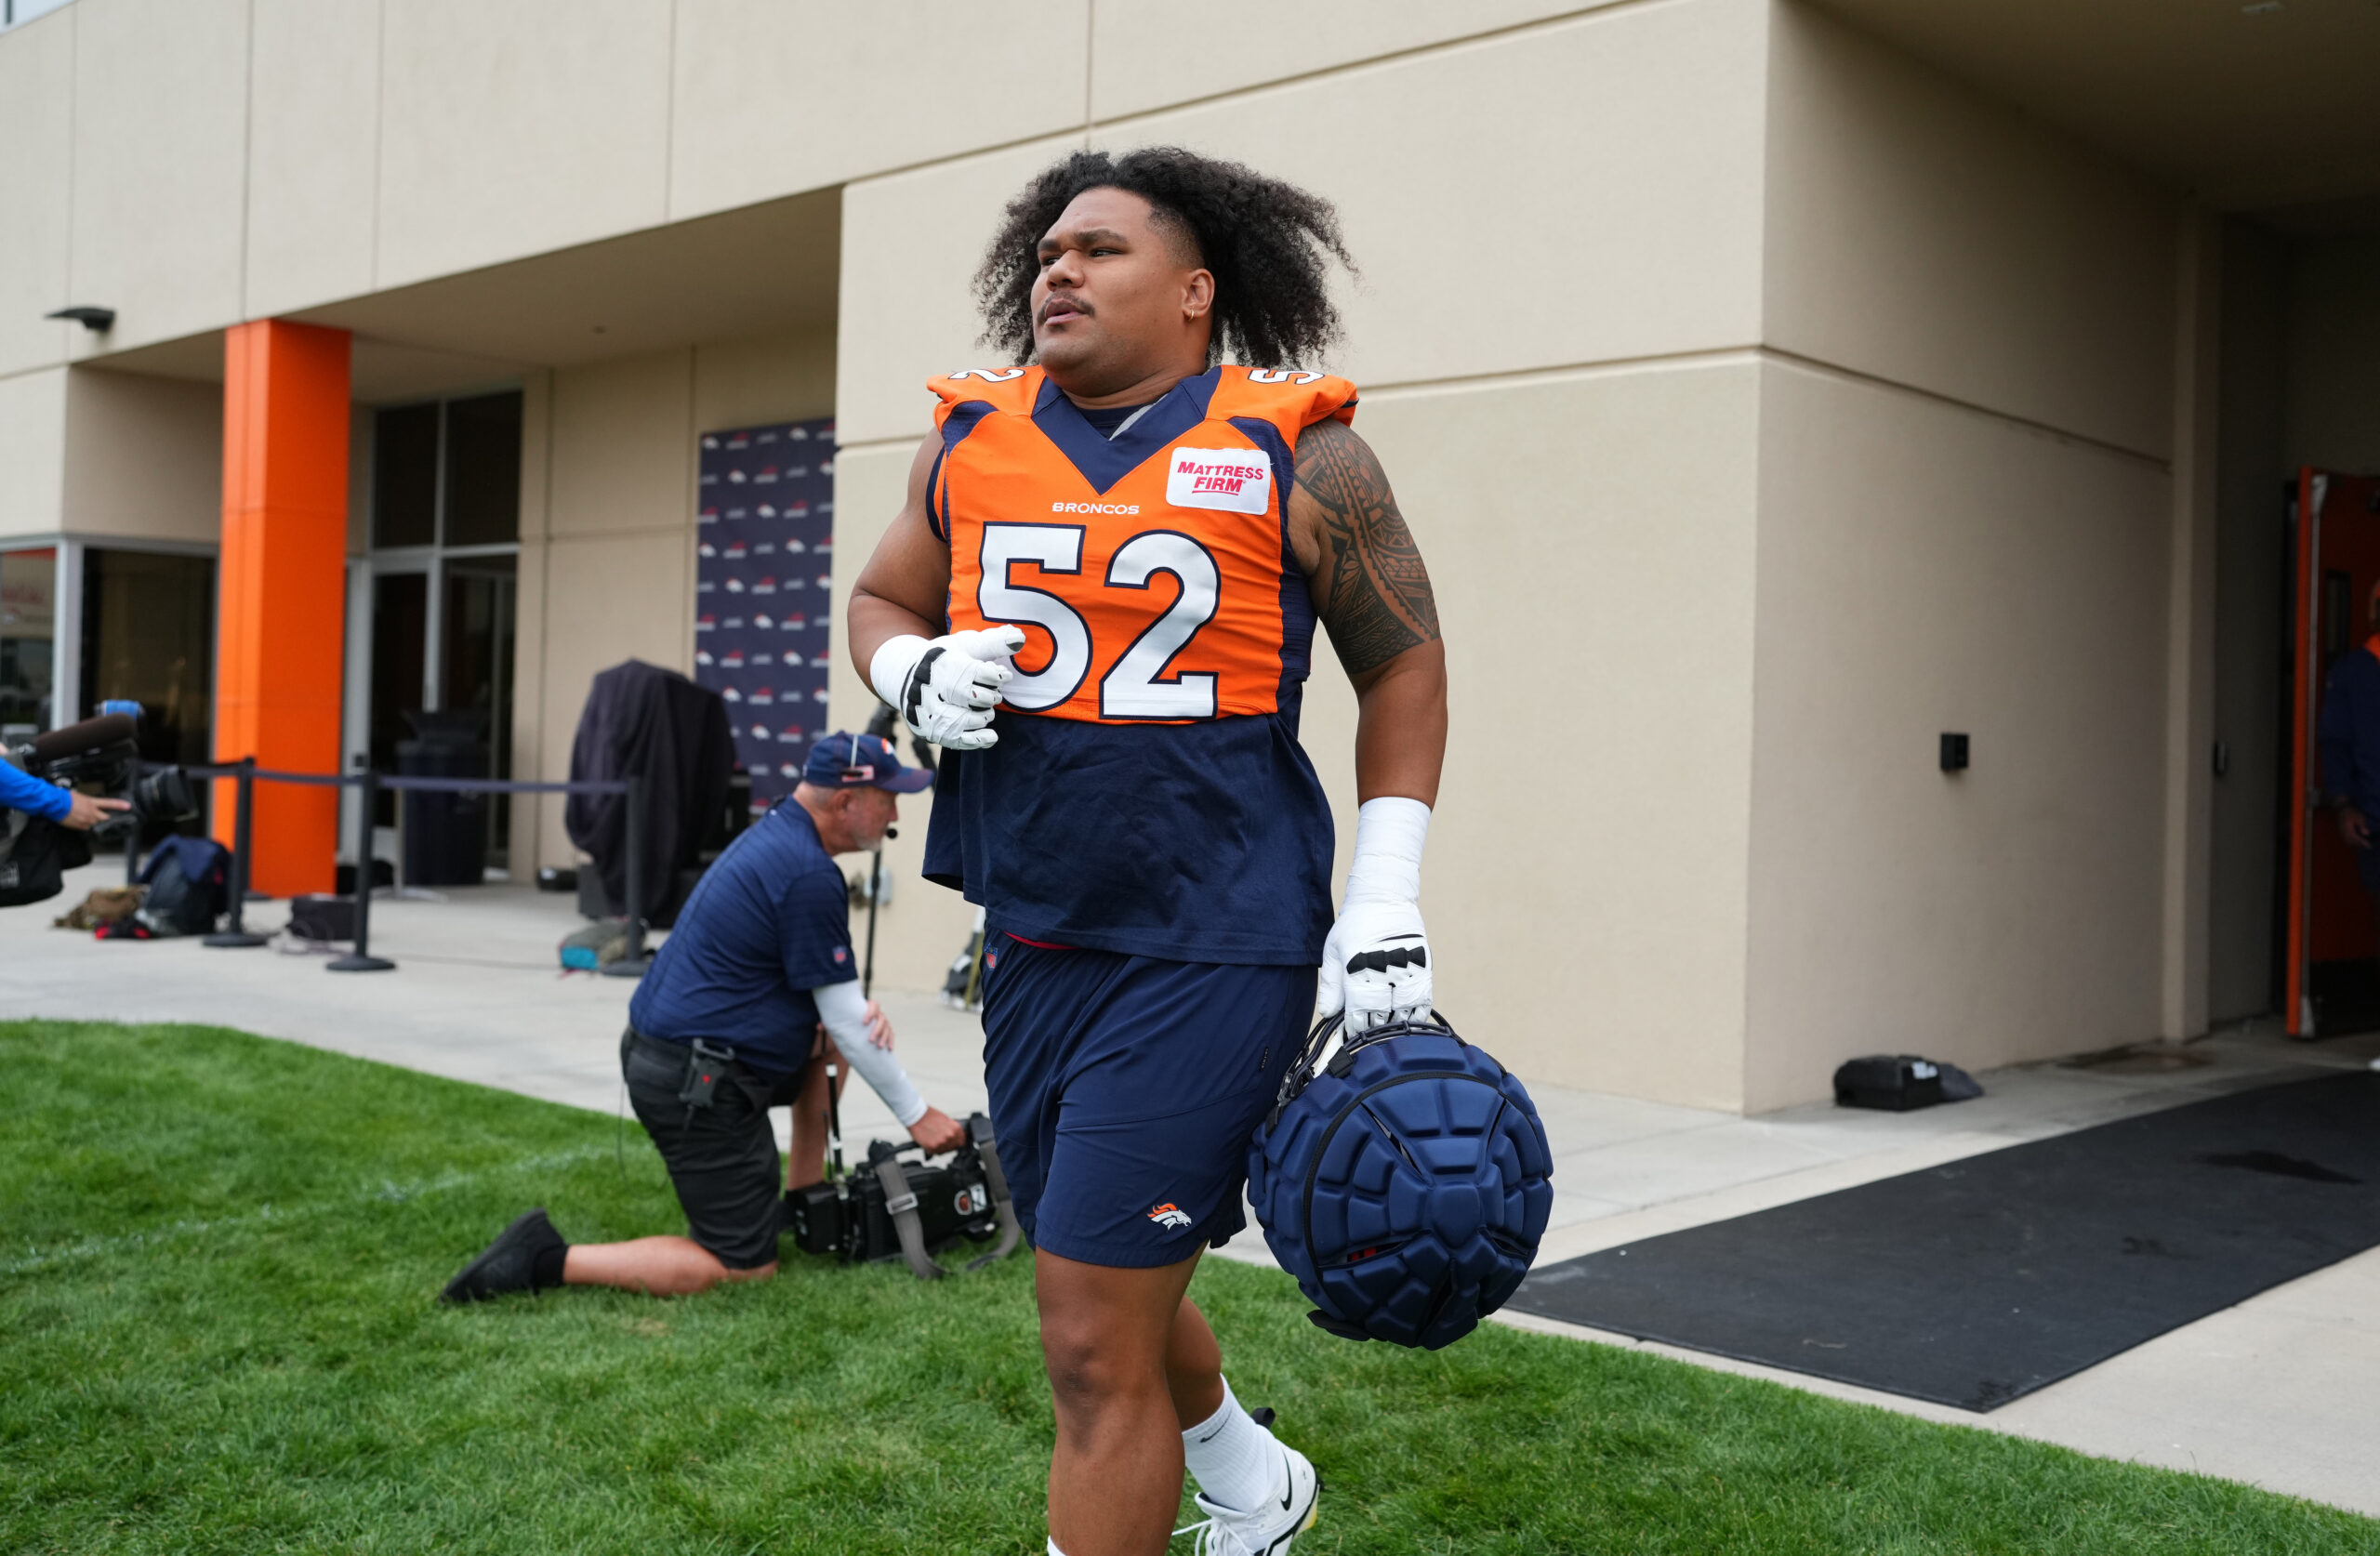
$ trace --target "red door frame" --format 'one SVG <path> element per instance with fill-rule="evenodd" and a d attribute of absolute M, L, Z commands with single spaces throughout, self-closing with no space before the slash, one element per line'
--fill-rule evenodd
<path fill-rule="evenodd" d="M 2313 770 L 2320 628 L 2319 589 L 2320 511 L 2329 485 L 2329 476 L 2309 467 L 2301 468 L 2298 483 L 2295 570 L 2296 627 L 2294 643 L 2289 888 L 2285 1025 L 2292 1036 L 2311 1037 L 2318 1035 L 2307 985 L 2311 950 L 2311 852 L 2313 812 L 2319 803 L 2319 776 Z"/>

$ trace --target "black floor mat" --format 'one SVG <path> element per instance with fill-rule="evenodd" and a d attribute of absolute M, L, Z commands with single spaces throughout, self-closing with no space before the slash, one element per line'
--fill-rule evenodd
<path fill-rule="evenodd" d="M 2254 1294 L 2380 1244 L 2380 1074 L 2352 1073 L 2255 1089 L 2096 1127 L 1565 1261 L 1534 1272 L 1509 1304 L 1521 1311 L 1975 1410 L 1988 1410 Z"/>

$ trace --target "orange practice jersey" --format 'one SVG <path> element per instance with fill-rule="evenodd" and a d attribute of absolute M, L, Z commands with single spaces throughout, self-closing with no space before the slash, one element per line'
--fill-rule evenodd
<path fill-rule="evenodd" d="M 1007 708 L 1091 723 L 1178 722 L 1291 711 L 1308 666 L 1314 616 L 1303 576 L 1288 544 L 1285 517 L 1301 432 L 1327 417 L 1351 422 L 1356 394 L 1347 380 L 1315 373 L 1223 366 L 1183 382 L 1110 440 L 1093 429 L 1038 367 L 971 370 L 931 380 L 943 443 L 931 478 L 931 524 L 951 547 L 950 628 L 957 631 L 1015 623 L 1029 635 L 1003 696 Z"/>

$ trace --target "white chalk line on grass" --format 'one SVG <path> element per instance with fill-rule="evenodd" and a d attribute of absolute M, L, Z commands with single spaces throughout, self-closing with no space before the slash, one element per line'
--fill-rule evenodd
<path fill-rule="evenodd" d="M 335 1198 L 278 1210 L 269 1202 L 247 1213 L 210 1220 L 190 1219 L 135 1233 L 85 1238 L 69 1245 L 45 1249 L 29 1246 L 16 1258 L 0 1262 L 0 1277 L 32 1273 L 69 1262 L 115 1252 L 132 1251 L 193 1236 L 243 1230 L 271 1223 L 298 1221 L 370 1203 L 397 1204 L 466 1186 L 503 1174 L 560 1169 L 609 1154 L 598 1146 L 584 1146 L 471 1172 L 449 1171 L 429 1180 L 402 1184 L 391 1180 Z"/>

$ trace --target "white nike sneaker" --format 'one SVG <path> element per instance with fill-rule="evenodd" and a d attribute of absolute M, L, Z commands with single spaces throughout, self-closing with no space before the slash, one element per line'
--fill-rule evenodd
<path fill-rule="evenodd" d="M 1294 1537 L 1314 1526 L 1318 1513 L 1319 1478 L 1311 1462 L 1294 1448 L 1279 1444 L 1285 1461 L 1275 1482 L 1274 1495 L 1252 1512 L 1222 1508 L 1200 1494 L 1195 1498 L 1198 1507 L 1210 1515 L 1207 1521 L 1174 1533 L 1197 1533 L 1193 1556 L 1288 1556 Z"/>

